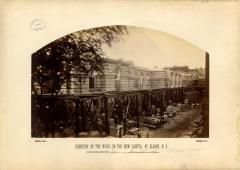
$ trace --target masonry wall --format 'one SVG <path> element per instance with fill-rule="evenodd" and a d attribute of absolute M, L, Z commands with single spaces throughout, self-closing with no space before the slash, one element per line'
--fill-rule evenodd
<path fill-rule="evenodd" d="M 81 75 L 72 74 L 72 78 L 63 84 L 61 90 L 60 94 L 71 94 L 75 95 L 84 94 L 94 94 L 115 91 L 143 90 L 150 89 L 170 88 L 177 87 L 181 87 L 190 85 L 191 77 L 190 79 L 189 74 L 184 74 L 176 71 L 162 70 L 163 71 L 150 70 L 143 68 L 135 66 L 126 62 L 116 60 L 108 59 L 104 64 L 104 69 L 102 73 L 100 73 L 85 75 L 81 74 Z M 90 86 L 90 82 L 91 80 L 95 82 L 92 88 Z"/>
<path fill-rule="evenodd" d="M 167 88 L 168 86 L 168 75 L 167 71 L 151 71 L 150 76 L 150 81 L 151 87 L 152 89 Z"/>

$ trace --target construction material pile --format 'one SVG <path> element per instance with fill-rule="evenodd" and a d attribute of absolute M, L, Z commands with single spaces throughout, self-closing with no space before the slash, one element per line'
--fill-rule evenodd
<path fill-rule="evenodd" d="M 203 116 L 202 115 L 198 116 L 190 125 L 190 128 L 188 129 L 191 129 L 190 134 L 191 137 L 201 137 L 203 134 Z"/>
<path fill-rule="evenodd" d="M 145 117 L 143 120 L 143 125 L 153 128 L 155 128 L 159 127 L 164 123 L 164 119 L 160 116 L 154 116 L 150 117 Z"/>
<path fill-rule="evenodd" d="M 129 119 L 127 119 L 127 127 L 128 129 L 135 128 L 137 126 L 137 122 Z"/>
<path fill-rule="evenodd" d="M 181 110 L 177 107 L 170 105 L 166 108 L 166 112 L 165 110 L 164 115 L 170 117 L 170 118 L 176 116 L 176 113 L 177 115 L 180 111 Z"/>

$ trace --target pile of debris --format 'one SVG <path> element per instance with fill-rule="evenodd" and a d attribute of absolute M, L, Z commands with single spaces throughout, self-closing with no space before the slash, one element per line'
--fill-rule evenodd
<path fill-rule="evenodd" d="M 127 119 L 127 127 L 128 129 L 135 128 L 137 126 L 137 122 L 133 120 Z"/>
<path fill-rule="evenodd" d="M 180 109 L 179 108 L 172 105 L 169 105 L 166 109 L 166 111 L 164 113 L 165 118 L 166 116 L 170 118 L 171 118 L 177 115 L 180 111 Z"/>
<path fill-rule="evenodd" d="M 162 116 L 154 116 L 154 115 L 150 117 L 144 117 L 143 119 L 143 123 L 141 123 L 142 125 L 147 126 L 151 128 L 157 128 L 159 127 L 166 122 Z"/>
<path fill-rule="evenodd" d="M 189 127 L 190 131 L 190 136 L 193 137 L 202 137 L 203 135 L 203 116 L 202 115 L 198 116 L 190 125 L 190 129 Z"/>
<path fill-rule="evenodd" d="M 128 133 L 129 135 L 127 136 L 135 136 L 133 137 L 137 136 L 136 137 L 138 136 L 140 132 L 139 133 L 140 129 L 135 127 L 136 128 L 133 128 L 129 130 L 128 129 Z"/>

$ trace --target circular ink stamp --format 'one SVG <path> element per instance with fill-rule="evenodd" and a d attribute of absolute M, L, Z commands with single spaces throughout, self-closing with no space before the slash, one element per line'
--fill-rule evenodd
<path fill-rule="evenodd" d="M 46 26 L 45 20 L 44 22 L 42 19 L 35 19 L 33 20 L 32 20 L 30 24 L 30 28 L 35 31 L 39 31 L 44 29 Z"/>

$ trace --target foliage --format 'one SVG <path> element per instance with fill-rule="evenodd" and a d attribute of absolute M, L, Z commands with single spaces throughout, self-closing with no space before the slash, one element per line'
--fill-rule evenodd
<path fill-rule="evenodd" d="M 100 27 L 87 30 L 79 31 L 65 36 L 53 42 L 36 52 L 32 56 L 32 89 L 36 95 L 38 93 L 35 88 L 36 82 L 40 87 L 42 95 L 42 88 L 45 82 L 46 83 L 50 84 L 49 90 L 52 95 L 57 95 L 59 92 L 63 83 L 71 77 L 71 74 L 80 74 L 80 73 L 88 75 L 90 73 L 94 71 L 100 72 L 103 70 L 104 54 L 102 47 L 103 44 L 107 44 L 111 47 L 112 42 L 119 41 L 122 35 L 128 32 L 125 26 L 107 26 L 105 27 Z"/>

